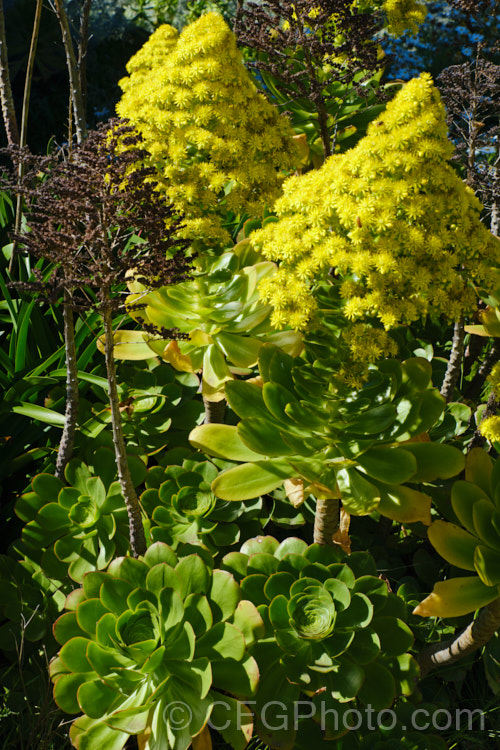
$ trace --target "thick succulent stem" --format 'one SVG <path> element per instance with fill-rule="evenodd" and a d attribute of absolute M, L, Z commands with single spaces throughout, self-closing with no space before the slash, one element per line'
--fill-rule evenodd
<path fill-rule="evenodd" d="M 316 503 L 316 509 L 314 525 L 314 543 L 333 546 L 334 542 L 333 538 L 339 528 L 340 520 L 340 500 L 338 496 L 326 499 L 317 498 Z"/>
<path fill-rule="evenodd" d="M 54 0 L 54 4 L 55 10 L 61 29 L 63 45 L 65 49 L 71 97 L 73 108 L 77 141 L 80 144 L 87 136 L 87 130 L 83 103 L 79 71 L 69 25 L 68 19 L 64 5 L 63 0 Z"/>
<path fill-rule="evenodd" d="M 71 293 L 66 289 L 63 308 L 64 326 L 64 336 L 66 351 L 66 399 L 65 422 L 57 456 L 55 474 L 61 481 L 64 477 L 64 470 L 72 455 L 77 421 L 79 396 L 78 387 L 77 358 L 76 353 L 73 311 L 71 305 Z"/>
<path fill-rule="evenodd" d="M 464 351 L 464 339 L 465 335 L 464 328 L 464 320 L 462 318 L 454 324 L 454 332 L 451 351 L 446 372 L 441 389 L 441 394 L 448 404 L 453 399 L 455 388 L 460 375 L 461 367 Z"/>
<path fill-rule="evenodd" d="M 203 402 L 205 409 L 205 418 L 204 422 L 207 424 L 212 423 L 223 423 L 224 419 L 226 403 L 225 399 L 218 401 L 211 401 L 204 397 Z"/>
<path fill-rule="evenodd" d="M 146 544 L 140 504 L 132 481 L 127 461 L 120 411 L 114 355 L 114 345 L 112 319 L 112 313 L 109 305 L 103 305 L 101 312 L 103 320 L 105 337 L 105 357 L 107 373 L 108 389 L 116 463 L 121 490 L 124 497 L 128 515 L 131 553 L 135 557 L 144 554 L 146 550 Z"/>
<path fill-rule="evenodd" d="M 421 677 L 425 677 L 429 672 L 439 667 L 445 667 L 479 649 L 489 641 L 500 627 L 500 598 L 498 598 L 482 609 L 481 609 L 476 619 L 471 622 L 464 631 L 457 636 L 440 643 L 433 644 L 423 649 L 417 658 L 420 668 Z"/>
<path fill-rule="evenodd" d="M 4 13 L 3 0 L 0 0 L 0 97 L 4 123 L 9 146 L 15 145 L 19 143 L 19 133 L 13 99 L 9 72 Z"/>

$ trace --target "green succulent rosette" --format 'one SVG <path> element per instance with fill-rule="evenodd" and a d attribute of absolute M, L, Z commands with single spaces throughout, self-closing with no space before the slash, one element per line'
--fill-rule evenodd
<path fill-rule="evenodd" d="M 368 553 L 356 553 L 346 558 L 340 549 L 314 544 L 309 546 L 301 539 L 289 538 L 281 543 L 272 537 L 259 537 L 245 543 L 239 552 L 231 552 L 223 558 L 222 568 L 230 571 L 239 579 L 243 595 L 256 606 L 266 626 L 266 635 L 251 649 L 261 671 L 261 680 L 257 696 L 256 725 L 261 738 L 273 747 L 294 747 L 295 731 L 291 719 L 278 733 L 268 730 L 273 723 L 266 715 L 268 704 L 277 694 L 292 718 L 296 703 L 308 696 L 317 717 L 330 708 L 339 718 L 355 706 L 369 705 L 378 710 L 390 707 L 398 696 L 412 694 L 418 673 L 417 663 L 408 652 L 413 643 L 413 634 L 406 622 L 406 606 L 402 599 L 389 591 L 386 582 L 378 577 L 374 562 Z M 328 739 L 342 735 L 329 727 Z"/>
<path fill-rule="evenodd" d="M 273 343 L 283 347 L 295 356 L 302 349 L 302 335 L 294 331 L 276 331 L 269 321 L 271 308 L 260 301 L 258 287 L 261 281 L 276 272 L 276 264 L 264 260 L 249 247 L 249 241 L 244 239 L 230 251 L 216 258 L 205 256 L 198 258 L 195 278 L 150 292 L 137 282 L 130 283 L 131 294 L 127 299 L 132 317 L 148 326 L 148 331 L 158 329 L 158 335 L 130 332 L 130 336 L 143 337 L 136 350 L 142 351 L 145 341 L 150 348 L 142 358 L 150 358 L 157 355 L 177 369 L 186 372 L 202 372 L 202 391 L 205 398 L 216 401 L 223 399 L 225 383 L 233 379 L 234 368 L 246 370 L 256 364 L 260 347 L 265 343 Z M 185 341 L 170 341 L 161 336 L 161 330 L 176 328 L 187 337 Z M 141 358 L 132 348 L 125 350 L 116 340 L 115 356 Z M 139 311 L 132 308 L 137 302 L 140 306 Z M 128 331 L 121 331 L 120 336 L 128 336 Z"/>
<path fill-rule="evenodd" d="M 213 570 L 197 553 L 179 558 L 170 547 L 158 541 L 150 547 L 143 558 L 122 557 L 114 560 L 105 573 L 97 570 L 84 576 L 82 588 L 71 593 L 66 602 L 67 611 L 54 624 L 54 635 L 62 647 L 50 668 L 56 702 L 63 711 L 71 714 L 82 713 L 72 724 L 69 737 L 79 750 L 121 750 L 131 735 L 138 735 L 143 750 L 187 750 L 194 737 L 205 731 L 208 720 L 223 705 L 225 721 L 229 720 L 226 738 L 237 748 L 243 748 L 251 731 L 251 716 L 240 701 L 253 695 L 257 687 L 259 668 L 247 649 L 264 633 L 264 625 L 254 605 L 241 599 L 241 588 L 229 571 Z M 246 718 L 247 723 L 235 721 L 238 714 Z"/>
<path fill-rule="evenodd" d="M 500 458 L 495 461 L 481 448 L 474 448 L 467 454 L 465 479 L 454 482 L 451 491 L 451 505 L 453 516 L 446 520 L 435 520 L 428 529 L 429 540 L 440 556 L 454 567 L 467 571 L 469 575 L 448 578 L 435 584 L 432 593 L 417 606 L 413 613 L 425 616 L 456 617 L 475 611 L 500 597 Z"/>
<path fill-rule="evenodd" d="M 452 477 L 464 467 L 464 455 L 453 446 L 422 441 L 408 442 L 426 435 L 442 414 L 445 402 L 431 382 L 431 364 L 423 358 L 411 358 L 403 362 L 390 358 L 370 367 L 370 377 L 363 387 L 353 390 L 333 382 L 329 360 L 312 362 L 297 361 L 275 346 L 263 345 L 259 355 L 259 369 L 263 385 L 241 380 L 226 383 L 226 397 L 232 409 L 241 418 L 237 426 L 209 424 L 198 426 L 190 434 L 191 445 L 211 455 L 242 463 L 222 472 L 212 484 L 213 492 L 222 499 L 239 501 L 273 491 L 288 479 L 300 479 L 304 488 L 316 495 L 336 497 L 339 490 L 344 508 L 351 514 L 366 514 L 376 510 L 394 520 L 407 523 L 419 521 L 430 525 L 430 496 L 405 484 L 426 482 Z"/>
<path fill-rule="evenodd" d="M 65 579 L 67 573 L 75 581 L 80 582 L 88 571 L 104 569 L 117 554 L 127 554 L 129 547 L 127 512 L 118 481 L 111 481 L 106 485 L 100 477 L 93 476 L 85 463 L 74 458 L 66 468 L 67 485 L 53 475 L 42 473 L 32 479 L 32 491 L 22 495 L 16 505 L 16 514 L 25 523 L 20 542 L 15 546 L 21 554 L 39 564 L 49 577 Z M 115 474 L 115 466 L 112 455 L 101 449 L 108 464 L 108 479 Z"/>
<path fill-rule="evenodd" d="M 141 504 L 151 521 L 151 539 L 169 544 L 175 550 L 180 543 L 203 544 L 215 557 L 222 548 L 230 546 L 260 533 L 264 520 L 260 520 L 263 513 L 262 498 L 239 503 L 230 503 L 217 498 L 211 490 L 211 484 L 219 474 L 218 469 L 211 461 L 197 459 L 205 457 L 187 452 L 188 456 L 180 465 L 155 466 L 150 469 L 146 476 L 146 490 L 141 496 Z M 168 454 L 180 453 L 178 450 L 169 452 L 161 460 L 168 461 Z"/>

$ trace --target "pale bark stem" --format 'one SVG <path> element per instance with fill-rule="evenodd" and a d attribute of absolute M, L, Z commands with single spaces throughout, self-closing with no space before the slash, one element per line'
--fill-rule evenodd
<path fill-rule="evenodd" d="M 333 538 L 339 527 L 340 519 L 340 498 L 334 498 L 322 499 L 318 498 L 316 501 L 316 508 L 314 526 L 314 543 L 333 546 L 334 544 Z"/>
<path fill-rule="evenodd" d="M 122 427 L 117 384 L 116 369 L 113 351 L 114 347 L 112 313 L 109 305 L 104 305 L 101 310 L 104 325 L 105 343 L 105 357 L 107 373 L 109 398 L 116 463 L 121 490 L 124 497 L 128 515 L 131 552 L 134 557 L 144 554 L 146 550 L 146 544 L 140 504 L 132 481 L 127 461 L 125 444 Z"/>
<path fill-rule="evenodd" d="M 43 5 L 43 0 L 37 0 L 29 53 L 24 89 L 21 123 L 20 146 L 22 149 L 27 143 L 27 133 L 29 106 L 30 96 L 34 65 L 40 25 L 41 16 Z M 19 193 L 16 198 L 16 206 L 14 230 L 14 234 L 18 235 L 20 231 L 22 212 L 22 197 Z M 18 176 L 20 182 L 25 172 L 24 161 L 21 158 L 18 168 Z M 16 242 L 14 240 L 11 259 L 9 266 L 9 271 L 12 271 L 13 264 L 15 253 Z"/>
<path fill-rule="evenodd" d="M 9 146 L 17 145 L 19 142 L 19 133 L 12 92 L 8 63 L 8 58 L 3 1 L 4 0 L 0 0 L 0 97 L 3 116 L 7 139 Z"/>
<path fill-rule="evenodd" d="M 464 325 L 464 320 L 462 317 L 459 321 L 455 322 L 454 328 L 454 332 L 451 351 L 445 375 L 440 393 L 445 399 L 447 403 L 451 402 L 453 398 L 455 389 L 460 375 L 461 367 L 464 351 L 464 340 L 465 336 Z"/>
<path fill-rule="evenodd" d="M 63 309 L 64 325 L 64 336 L 66 351 L 66 399 L 65 422 L 57 456 L 55 476 L 63 481 L 65 468 L 72 455 L 77 422 L 79 397 L 78 383 L 77 360 L 75 342 L 73 311 L 71 305 L 71 293 L 65 289 Z"/>
<path fill-rule="evenodd" d="M 439 667 L 445 667 L 479 649 L 489 641 L 500 627 L 500 598 L 498 598 L 482 609 L 481 609 L 476 619 L 471 622 L 464 631 L 457 636 L 440 643 L 433 644 L 424 648 L 417 657 L 420 668 L 421 678 L 426 676 L 429 672 Z"/>

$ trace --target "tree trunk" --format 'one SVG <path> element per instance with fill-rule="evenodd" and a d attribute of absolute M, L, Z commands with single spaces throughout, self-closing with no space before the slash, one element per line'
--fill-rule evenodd
<path fill-rule="evenodd" d="M 223 423 L 224 419 L 226 403 L 225 399 L 218 401 L 211 401 L 204 397 L 203 402 L 205 409 L 205 418 L 204 422 L 207 424 L 214 423 Z"/>
<path fill-rule="evenodd" d="M 316 509 L 314 525 L 314 543 L 333 546 L 334 542 L 333 538 L 339 528 L 340 520 L 340 501 L 339 497 L 324 499 L 318 498 L 316 501 Z"/>
<path fill-rule="evenodd" d="M 429 672 L 439 667 L 445 667 L 479 649 L 489 641 L 500 627 L 500 598 L 498 598 L 482 609 L 481 609 L 476 619 L 459 635 L 441 643 L 433 644 L 423 649 L 417 658 L 420 666 L 421 677 L 425 677 Z"/>
<path fill-rule="evenodd" d="M 105 358 L 106 364 L 114 446 L 118 475 L 122 493 L 126 504 L 129 522 L 130 544 L 132 556 L 137 557 L 145 553 L 146 549 L 146 544 L 140 504 L 132 481 L 127 461 L 121 420 L 116 375 L 116 369 L 113 351 L 114 345 L 112 319 L 112 313 L 109 306 L 105 305 L 101 308 L 101 314 L 104 322 L 105 344 Z"/>
<path fill-rule="evenodd" d="M 77 421 L 79 397 L 76 349 L 75 344 L 73 311 L 71 305 L 71 293 L 66 289 L 63 308 L 64 322 L 64 336 L 66 351 L 66 399 L 65 422 L 58 452 L 55 472 L 55 476 L 62 480 L 65 468 L 72 456 Z"/>

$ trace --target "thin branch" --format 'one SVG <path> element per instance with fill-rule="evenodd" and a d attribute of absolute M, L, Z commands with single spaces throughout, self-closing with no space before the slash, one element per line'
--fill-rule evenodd
<path fill-rule="evenodd" d="M 55 473 L 56 477 L 63 481 L 65 468 L 72 456 L 77 422 L 79 397 L 78 384 L 77 359 L 76 351 L 73 310 L 71 306 L 71 292 L 65 288 L 64 295 L 63 311 L 64 321 L 64 336 L 66 351 L 66 399 L 65 422 L 58 452 Z"/>
<path fill-rule="evenodd" d="M 21 148 L 27 145 L 27 132 L 29 107 L 32 79 L 37 45 L 38 41 L 41 16 L 43 5 L 43 0 L 37 0 L 34 19 L 27 67 L 24 87 L 20 139 L 19 144 Z M 20 231 L 22 212 L 22 196 L 19 192 L 16 198 L 16 207 L 14 229 L 14 234 L 17 235 Z M 19 181 L 21 181 L 24 173 L 25 165 L 24 161 L 20 159 L 18 167 L 18 173 Z M 9 272 L 11 272 L 15 255 L 15 240 L 14 242 L 9 267 Z"/>
<path fill-rule="evenodd" d="M 81 13 L 79 38 L 78 57 L 78 67 L 82 104 L 82 112 L 85 119 L 87 114 L 87 84 L 86 65 L 89 36 L 89 20 L 92 0 L 83 0 L 83 5 Z"/>
<path fill-rule="evenodd" d="M 495 634 L 500 627 L 500 597 L 481 609 L 475 620 L 459 635 L 440 643 L 433 644 L 424 648 L 417 657 L 420 668 L 421 678 L 425 677 L 428 673 L 437 668 L 445 667 L 467 656 L 485 645 Z"/>
<path fill-rule="evenodd" d="M 6 131 L 8 144 L 11 146 L 19 144 L 19 133 L 12 92 L 10 78 L 8 63 L 8 58 L 3 1 L 4 0 L 0 0 L 0 97 L 4 123 Z"/>
<path fill-rule="evenodd" d="M 73 106 L 77 142 L 80 143 L 87 137 L 87 130 L 81 91 L 80 78 L 75 52 L 70 30 L 68 18 L 64 7 L 63 0 L 54 0 L 53 6 L 60 24 L 64 49 L 65 49 L 69 79 L 71 98 Z"/>

